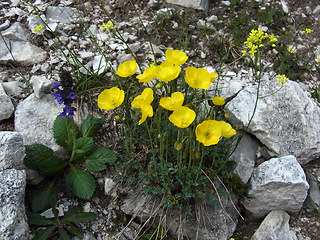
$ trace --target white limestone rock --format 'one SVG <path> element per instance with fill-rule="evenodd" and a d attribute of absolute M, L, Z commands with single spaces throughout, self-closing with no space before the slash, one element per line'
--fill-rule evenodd
<path fill-rule="evenodd" d="M 30 80 L 30 82 L 34 91 L 36 97 L 38 98 L 42 98 L 45 94 L 50 93 L 51 88 L 52 84 L 52 82 L 44 77 L 42 76 L 32 76 Z"/>
<path fill-rule="evenodd" d="M 289 219 L 290 217 L 286 212 L 282 211 L 271 211 L 266 217 L 260 225 L 259 227 L 251 238 L 251 240 L 298 240 L 298 239 L 294 231 L 289 230 Z"/>
<path fill-rule="evenodd" d="M 304 171 L 293 155 L 277 158 L 273 158 L 259 165 L 254 171 L 250 181 L 251 187 L 248 193 L 249 197 L 243 201 L 243 205 L 248 211 L 252 213 L 253 217 L 259 218 L 264 216 L 270 212 L 275 210 L 286 211 L 292 213 L 297 213 L 300 209 L 305 199 L 306 199 L 309 186 Z"/>
<path fill-rule="evenodd" d="M 54 21 L 67 24 L 73 22 L 77 20 L 82 16 L 83 18 L 83 13 L 76 9 L 77 8 L 67 7 L 49 6 L 48 8 L 47 6 L 46 17 L 49 21 Z"/>
<path fill-rule="evenodd" d="M 99 75 L 106 71 L 106 70 L 108 67 L 108 65 L 104 56 L 100 55 L 93 57 L 92 68 L 93 66 L 93 72 Z"/>
<path fill-rule="evenodd" d="M 0 224 L 0 239 L 13 239 L 11 240 L 29 239 L 29 232 L 28 225 L 26 219 L 25 213 L 24 198 L 26 182 L 25 170 L 8 169 L 0 172 Z"/>
<path fill-rule="evenodd" d="M 11 43 L 11 52 L 17 62 L 23 65 L 29 66 L 32 65 L 43 62 L 47 58 L 47 54 L 45 51 L 38 47 L 29 43 L 28 41 L 20 41 L 10 40 L 5 38 L 4 41 L 1 37 L 0 40 L 0 63 L 8 63 L 9 61 L 13 61 L 13 59 L 9 51 L 8 47 Z"/>
<path fill-rule="evenodd" d="M 40 143 L 47 146 L 51 148 L 55 151 L 59 149 L 59 146 L 55 142 L 52 129 L 54 121 L 58 115 L 62 112 L 63 106 L 58 104 L 57 102 L 51 94 L 44 95 L 41 99 L 37 98 L 35 94 L 31 94 L 30 96 L 18 104 L 15 113 L 15 130 L 20 133 L 23 137 L 25 145 L 29 145 L 35 143 Z"/>
<path fill-rule="evenodd" d="M 209 4 L 208 0 L 167 0 L 167 3 L 179 5 L 185 7 L 197 9 L 201 10 L 208 11 L 208 8 Z"/>
<path fill-rule="evenodd" d="M 26 87 L 26 84 L 22 82 L 17 81 L 14 81 L 10 82 L 3 82 L 2 84 L 5 91 L 9 96 L 16 97 L 21 97 L 22 91 L 23 93 L 23 88 Z"/>
<path fill-rule="evenodd" d="M 21 168 L 23 163 L 23 161 L 25 154 L 25 149 L 23 143 L 23 139 L 21 134 L 17 132 L 1 131 L 0 132 L 0 171 L 7 169 L 14 168 Z"/>
<path fill-rule="evenodd" d="M 2 34 L 4 38 L 12 40 L 21 41 L 27 41 L 27 33 L 25 28 L 24 25 L 18 22 L 15 22 L 7 29 L 0 34 Z"/>
<path fill-rule="evenodd" d="M 253 172 L 257 157 L 256 158 L 257 149 L 258 151 L 259 142 L 254 137 L 249 135 L 250 134 L 245 134 L 241 140 L 241 141 L 237 148 L 234 152 L 230 157 L 229 159 L 236 162 L 237 164 L 235 171 L 240 177 L 242 179 L 243 183 L 248 183 L 249 180 Z"/>
<path fill-rule="evenodd" d="M 271 151 L 273 156 L 278 156 L 293 155 L 297 157 L 299 163 L 304 164 L 315 159 L 320 156 L 320 109 L 317 105 L 301 87 L 295 82 L 289 80 L 281 90 L 275 93 L 273 93 L 279 89 L 279 85 L 276 79 L 271 79 L 267 76 L 261 83 L 260 96 L 264 98 L 259 99 L 256 112 L 247 131 L 254 135 Z M 257 85 L 250 84 L 238 93 L 236 97 L 226 106 L 227 110 L 230 114 L 231 121 L 236 125 L 247 126 L 254 109 L 257 90 Z"/>
<path fill-rule="evenodd" d="M 0 84 L 0 121 L 6 119 L 10 118 L 12 115 L 14 111 L 14 106 L 10 98 L 6 93 L 3 87 L 1 81 Z"/>

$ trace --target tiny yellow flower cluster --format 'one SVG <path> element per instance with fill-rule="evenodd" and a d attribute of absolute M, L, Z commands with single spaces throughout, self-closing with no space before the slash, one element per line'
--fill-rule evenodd
<path fill-rule="evenodd" d="M 109 22 L 105 23 L 103 21 L 102 25 L 102 29 L 104 30 L 108 29 L 106 30 L 109 32 L 109 34 L 112 28 L 115 29 L 116 29 L 116 26 L 114 26 L 112 21 L 107 21 Z"/>
<path fill-rule="evenodd" d="M 252 29 L 250 34 L 246 41 L 243 43 L 247 46 L 246 47 L 250 49 L 249 53 L 251 54 L 251 58 L 253 58 L 258 49 L 263 47 L 267 44 L 271 44 L 272 48 L 273 47 L 277 46 L 273 43 L 277 42 L 277 38 L 272 34 L 269 36 L 267 33 L 263 32 L 261 28 L 257 28 L 259 29 L 257 30 Z M 242 54 L 245 55 L 247 54 L 247 51 L 242 51 Z"/>
<path fill-rule="evenodd" d="M 279 73 L 277 80 L 277 82 L 281 84 L 281 87 L 284 87 L 284 82 L 285 84 L 288 80 L 288 79 L 285 74 L 281 75 Z"/>
<path fill-rule="evenodd" d="M 307 28 L 304 29 L 306 30 L 301 31 L 306 34 L 309 34 L 313 31 L 311 29 Z"/>
<path fill-rule="evenodd" d="M 36 26 L 33 30 L 35 32 L 41 32 L 42 28 L 43 30 L 43 25 L 39 24 L 41 25 Z"/>

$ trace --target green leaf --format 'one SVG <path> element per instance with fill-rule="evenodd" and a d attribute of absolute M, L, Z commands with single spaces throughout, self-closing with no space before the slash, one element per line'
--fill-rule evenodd
<path fill-rule="evenodd" d="M 59 234 L 59 240 L 70 240 L 70 237 L 65 229 L 61 228 L 60 227 L 58 232 Z"/>
<path fill-rule="evenodd" d="M 101 128 L 104 123 L 104 120 L 99 118 L 95 118 L 91 115 L 88 115 L 88 116 L 83 122 L 80 128 L 80 131 L 83 137 L 94 137 L 96 134 Z"/>
<path fill-rule="evenodd" d="M 74 124 L 74 120 L 68 117 L 61 119 L 62 118 L 58 115 L 54 123 L 53 130 L 53 134 L 57 144 L 71 151 L 72 151 L 73 147 L 73 144 L 75 140 L 78 135 L 78 129 L 75 123 Z"/>
<path fill-rule="evenodd" d="M 26 211 L 26 215 L 28 220 L 28 224 L 31 225 L 43 226 L 54 225 L 55 223 L 53 219 L 49 219 L 42 216 L 38 213 L 37 213 Z"/>
<path fill-rule="evenodd" d="M 69 224 L 65 226 L 64 227 L 67 231 L 81 239 L 83 238 L 83 234 L 73 225 L 71 224 Z"/>
<path fill-rule="evenodd" d="M 83 138 L 78 138 L 76 141 L 76 147 L 75 154 L 74 158 L 77 160 L 83 159 L 83 157 L 90 153 L 90 152 L 92 149 L 94 144 L 93 139 L 94 138 L 88 137 L 81 137 Z"/>
<path fill-rule="evenodd" d="M 93 176 L 88 171 L 78 168 L 76 168 L 72 166 L 70 171 L 66 178 L 66 183 L 68 187 L 74 194 L 80 198 L 86 199 L 90 199 L 92 196 L 95 190 L 95 180 Z"/>
<path fill-rule="evenodd" d="M 54 156 L 53 150 L 41 144 L 31 144 L 33 145 L 28 145 L 24 148 L 26 148 L 26 156 L 24 160 L 26 166 L 36 171 L 40 174 L 44 176 L 56 175 L 60 173 L 67 166 L 67 162 L 64 161 Z"/>
<path fill-rule="evenodd" d="M 99 147 L 101 148 L 96 148 L 86 159 L 85 161 L 87 165 L 88 168 L 93 171 L 101 171 L 107 168 L 105 164 L 107 163 L 111 164 L 115 162 L 117 158 L 116 154 L 111 150 L 110 149 Z"/>
<path fill-rule="evenodd" d="M 50 207 L 55 206 L 57 199 L 56 197 L 57 195 L 56 191 L 54 187 L 54 181 L 52 182 L 43 188 L 42 188 L 35 192 L 34 196 L 32 200 L 31 207 L 32 205 L 32 210 L 35 212 L 43 211 L 50 208 Z"/>
<path fill-rule="evenodd" d="M 89 222 L 97 218 L 97 215 L 95 213 L 91 212 L 82 212 L 82 207 L 80 206 L 76 206 L 72 208 L 68 210 L 68 211 L 65 215 L 61 221 L 62 222 L 66 221 L 69 222 L 80 223 L 84 223 Z"/>
<path fill-rule="evenodd" d="M 49 238 L 53 233 L 57 227 L 58 226 L 50 226 L 52 227 L 48 227 L 39 231 L 37 234 L 33 239 L 34 240 L 45 240 Z"/>

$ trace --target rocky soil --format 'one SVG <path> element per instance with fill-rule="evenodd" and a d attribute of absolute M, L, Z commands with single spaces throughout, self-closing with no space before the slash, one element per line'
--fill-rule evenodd
<path fill-rule="evenodd" d="M 134 0 L 135 9 L 127 0 L 117 0 L 101 1 L 101 5 L 97 1 L 73 0 L 38 0 L 32 2 L 42 16 L 52 20 L 52 27 L 63 43 L 75 52 L 83 63 L 98 72 L 95 61 L 99 61 L 99 50 L 103 49 L 108 52 L 111 63 L 115 66 L 124 61 L 129 60 L 130 56 L 120 41 L 110 37 L 107 32 L 102 30 L 101 24 L 108 21 L 108 13 L 117 27 L 124 35 L 127 42 L 138 58 L 145 66 L 155 60 L 149 48 L 149 38 L 153 44 L 155 52 L 161 57 L 167 48 L 182 49 L 189 55 L 187 66 L 209 67 L 220 71 L 222 75 L 240 75 L 247 82 L 252 82 L 252 72 L 247 61 L 232 62 L 241 55 L 242 45 L 252 28 L 260 27 L 269 33 L 273 33 L 278 38 L 279 48 L 268 50 L 265 54 L 265 63 L 274 63 L 273 71 L 289 76 L 290 80 L 298 82 L 301 87 L 320 100 L 320 83 L 319 79 L 320 75 L 320 4 L 318 0 L 278 1 L 264 0 L 258 1 L 232 0 L 228 1 L 210 0 L 208 7 L 204 11 L 166 3 L 160 0 Z M 33 29 L 40 23 L 35 10 L 25 0 L 2 0 L 0 4 L 0 30 L 2 34 L 14 41 L 23 40 L 38 48 L 30 59 L 18 61 L 8 61 L 4 44 L 0 45 L 0 80 L 14 107 L 36 90 L 21 75 L 25 77 L 41 75 L 50 81 L 59 81 L 59 72 L 63 69 L 71 70 L 72 66 L 65 59 L 53 42 L 54 36 L 47 30 L 41 35 Z M 83 230 L 87 232 L 86 239 L 109 239 L 124 229 L 123 239 L 133 239 L 135 228 L 139 223 L 135 221 L 128 228 L 124 228 L 130 217 L 122 213 L 116 203 L 110 205 L 111 198 L 105 195 L 106 182 L 103 175 L 97 175 L 99 186 L 93 201 L 83 202 L 86 211 L 95 210 L 100 217 L 92 225 L 83 225 Z M 291 215 L 290 228 L 295 231 L 298 239 L 305 240 L 310 239 L 315 240 L 320 239 L 320 211 L 310 203 L 304 205 L 298 214 Z M 94 91 L 83 98 L 78 104 L 87 103 L 89 111 L 105 117 L 107 123 L 97 139 L 101 145 L 115 148 L 109 138 L 117 137 L 112 117 L 96 107 L 96 98 L 100 91 Z M 237 239 L 250 239 L 262 220 L 256 220 L 246 217 L 244 221 L 240 220 L 233 237 Z M 82 12 L 69 20 L 54 14 L 50 16 L 46 12 L 49 6 L 72 7 Z M 316 189 L 320 176 L 319 158 L 302 166 L 304 171 L 315 177 Z M 14 114 L 0 121 L 0 131 L 15 131 Z M 76 202 L 67 194 L 61 194 L 61 210 Z M 25 28 L 19 37 L 19 28 L 13 33 L 7 30 L 15 23 L 21 23 Z M 135 7 L 141 17 L 145 27 L 150 32 L 150 39 L 141 26 Z M 107 85 L 110 77 L 106 72 L 103 82 Z M 302 33 L 307 27 L 312 30 L 310 34 Z M 91 33 L 97 38 L 97 42 L 91 42 Z M 289 53 L 287 47 L 293 48 L 293 54 Z M 46 60 L 41 62 L 41 55 Z M 33 191 L 31 186 L 28 190 Z"/>

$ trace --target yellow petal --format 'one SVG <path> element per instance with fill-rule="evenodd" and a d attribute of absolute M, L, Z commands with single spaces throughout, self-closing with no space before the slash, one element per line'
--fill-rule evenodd
<path fill-rule="evenodd" d="M 216 96 L 211 99 L 214 105 L 219 106 L 223 106 L 225 103 L 225 98 L 223 97 Z"/>
<path fill-rule="evenodd" d="M 183 51 L 177 50 L 169 49 L 167 50 L 166 51 L 166 55 L 167 61 L 173 64 L 180 65 L 184 64 L 188 59 L 188 56 Z"/>
<path fill-rule="evenodd" d="M 120 106 L 124 100 L 124 95 L 125 97 L 124 91 L 116 87 L 113 87 L 109 89 L 106 89 L 98 95 L 98 107 L 105 110 L 111 110 L 115 108 Z"/>
<path fill-rule="evenodd" d="M 166 82 L 171 81 L 175 79 L 179 76 L 181 70 L 180 66 L 176 65 L 173 64 L 167 61 L 163 61 L 158 67 L 157 77 L 162 81 Z"/>
<path fill-rule="evenodd" d="M 226 138 L 233 136 L 237 133 L 236 132 L 229 123 L 222 121 L 220 121 L 221 127 L 221 135 Z"/>
<path fill-rule="evenodd" d="M 173 93 L 172 93 L 171 97 L 165 97 L 160 99 L 160 106 L 168 110 L 173 111 L 179 107 L 182 106 L 184 99 L 184 95 L 180 92 L 175 92 Z"/>
<path fill-rule="evenodd" d="M 210 73 L 211 78 L 211 82 L 213 82 L 218 76 L 219 75 L 215 72 L 211 72 L 213 73 Z"/>
<path fill-rule="evenodd" d="M 147 82 L 145 83 L 152 81 L 155 77 L 157 73 L 158 68 L 156 67 L 158 66 L 151 66 L 147 68 L 143 73 L 143 74 L 138 75 L 137 78 L 138 80 L 139 78 L 139 82 Z"/>
<path fill-rule="evenodd" d="M 143 123 L 146 119 L 148 117 L 152 117 L 153 115 L 153 109 L 151 105 L 150 104 L 146 104 L 145 102 L 143 103 L 142 104 L 142 105 L 140 109 L 141 110 L 141 114 L 142 114 L 141 118 L 139 122 L 139 125 Z"/>
<path fill-rule="evenodd" d="M 196 116 L 195 112 L 189 108 L 187 107 L 182 106 L 178 108 L 169 116 L 169 120 L 176 126 L 180 128 L 187 128 L 194 120 Z"/>
<path fill-rule="evenodd" d="M 211 76 L 207 70 L 202 68 L 188 67 L 186 70 L 185 81 L 193 88 L 203 89 L 207 89 L 210 85 L 211 81 Z"/>
<path fill-rule="evenodd" d="M 137 65 L 135 60 L 131 61 L 127 61 L 119 65 L 118 69 L 115 73 L 121 77 L 128 77 L 136 73 L 137 69 Z"/>

